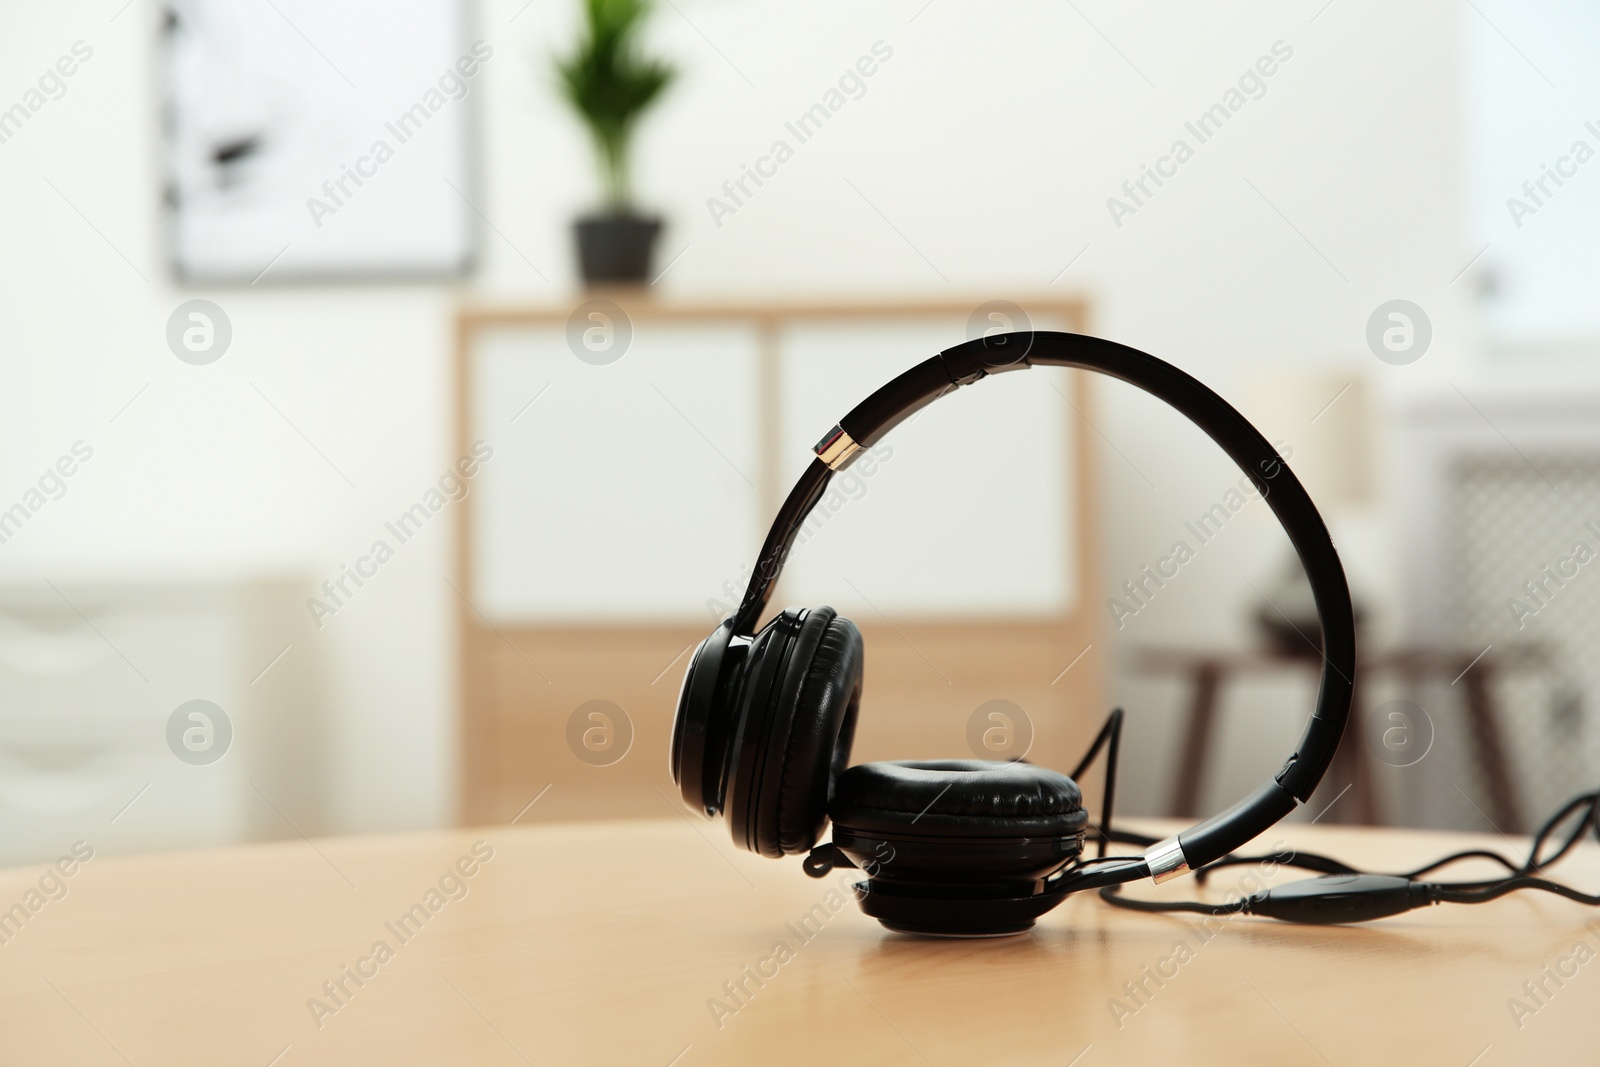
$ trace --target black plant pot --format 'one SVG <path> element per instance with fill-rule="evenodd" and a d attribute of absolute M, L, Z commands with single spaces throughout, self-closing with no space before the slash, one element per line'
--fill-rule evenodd
<path fill-rule="evenodd" d="M 650 277 L 653 247 L 663 225 L 659 219 L 619 213 L 581 217 L 574 225 L 582 276 L 589 285 L 645 283 Z"/>

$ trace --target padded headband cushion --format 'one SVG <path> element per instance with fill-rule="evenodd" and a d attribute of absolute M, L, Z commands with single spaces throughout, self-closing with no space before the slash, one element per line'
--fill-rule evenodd
<path fill-rule="evenodd" d="M 775 697 L 776 707 L 755 813 L 755 843 L 760 854 L 773 857 L 807 852 L 820 838 L 835 780 L 848 763 L 862 686 L 864 656 L 862 638 L 854 622 L 838 617 L 831 607 L 811 609 L 803 620 Z"/>
<path fill-rule="evenodd" d="M 1056 771 L 1022 762 L 964 760 L 873 762 L 852 767 L 839 776 L 829 810 L 835 824 L 858 832 L 913 836 L 1004 837 L 1065 836 L 1081 832 L 1088 822 L 1078 785 L 1069 777 Z"/>

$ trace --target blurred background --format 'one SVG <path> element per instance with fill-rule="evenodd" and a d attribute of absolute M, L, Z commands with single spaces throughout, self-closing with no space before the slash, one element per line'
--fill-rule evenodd
<path fill-rule="evenodd" d="M 771 515 L 820 435 L 871 389 L 925 356 L 986 331 L 1024 326 L 1090 331 L 1163 356 L 1222 392 L 1270 437 L 1325 510 L 1362 615 L 1360 708 L 1337 765 L 1301 818 L 1517 831 L 1596 778 L 1600 673 L 1591 651 L 1600 615 L 1600 307 L 1597 13 L 1572 1 L 1188 5 L 885 3 L 672 0 L 653 7 L 556 1 L 107 0 L 10 8 L 0 19 L 0 185 L 7 208 L 0 297 L 0 861 L 52 858 L 80 837 L 106 852 L 550 818 L 680 817 L 665 757 L 674 698 L 691 647 L 737 599 Z M 1035 369 L 937 404 L 843 473 L 793 559 L 776 603 L 833 603 L 866 631 L 868 676 L 858 758 L 990 755 L 1070 767 L 1113 705 L 1127 708 L 1120 810 L 1176 816 L 1219 810 L 1280 766 L 1315 699 L 1316 633 L 1283 534 L 1238 471 L 1178 415 L 1119 383 Z"/>

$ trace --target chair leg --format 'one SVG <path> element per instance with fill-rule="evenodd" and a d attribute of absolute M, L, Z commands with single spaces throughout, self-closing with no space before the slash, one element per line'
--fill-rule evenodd
<path fill-rule="evenodd" d="M 1353 816 L 1349 821 L 1362 825 L 1379 825 L 1380 817 L 1370 750 L 1367 746 L 1365 733 L 1366 721 L 1365 689 L 1359 675 L 1353 680 L 1350 715 L 1335 765 L 1341 767 L 1350 785 Z"/>
<path fill-rule="evenodd" d="M 1466 688 L 1465 701 L 1479 765 L 1486 782 L 1493 819 L 1497 829 L 1504 833 L 1517 833 L 1523 830 L 1519 803 L 1512 787 L 1506 754 L 1501 741 L 1497 712 L 1493 705 L 1491 690 L 1493 670 L 1487 663 L 1480 663 L 1467 670 L 1463 679 Z"/>
<path fill-rule="evenodd" d="M 1174 817 L 1197 818 L 1201 778 L 1210 745 L 1221 678 L 1220 664 L 1208 661 L 1198 665 L 1193 672 L 1193 688 L 1183 748 L 1179 755 L 1179 772 L 1176 779 L 1170 807 Z"/>

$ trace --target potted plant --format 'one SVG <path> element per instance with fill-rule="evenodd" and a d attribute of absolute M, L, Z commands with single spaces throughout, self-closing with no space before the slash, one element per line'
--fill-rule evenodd
<path fill-rule="evenodd" d="M 574 225 L 582 275 L 587 283 L 637 283 L 649 278 L 653 246 L 662 226 L 661 219 L 640 214 L 633 205 L 630 178 L 630 149 L 637 122 L 674 78 L 676 71 L 662 62 L 641 55 L 636 37 L 650 9 L 650 0 L 585 0 L 583 34 L 571 55 L 555 61 L 562 92 L 590 133 L 603 181 L 605 199 L 602 209 L 579 218 Z"/>

